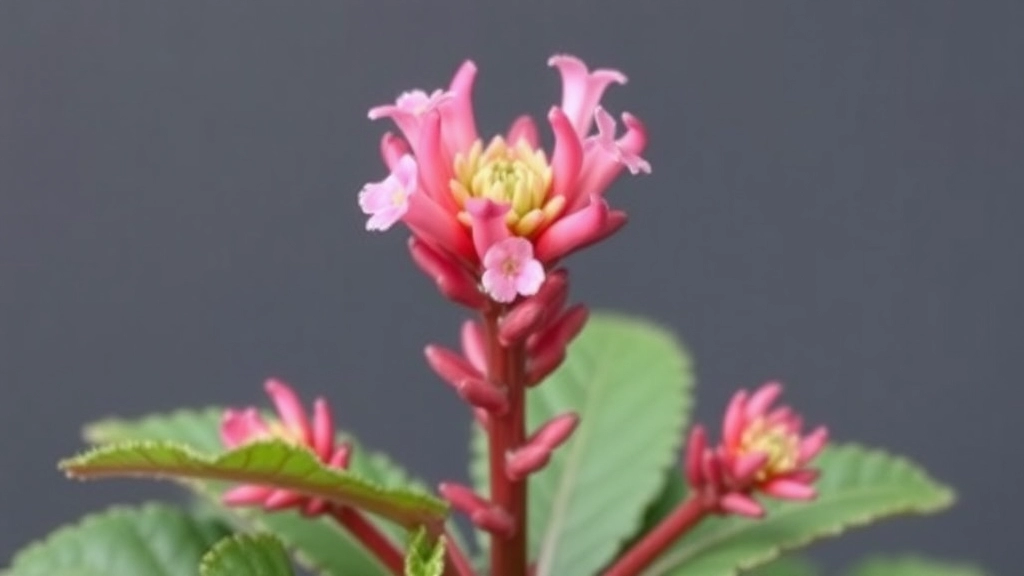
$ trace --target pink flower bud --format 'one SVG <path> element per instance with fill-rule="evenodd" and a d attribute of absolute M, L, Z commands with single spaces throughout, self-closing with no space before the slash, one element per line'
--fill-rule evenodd
<path fill-rule="evenodd" d="M 462 381 L 456 386 L 458 394 L 468 403 L 473 406 L 498 415 L 505 413 L 508 407 L 508 401 L 505 393 L 500 389 L 489 382 L 481 379 L 467 379 Z"/>
<path fill-rule="evenodd" d="M 505 468 L 506 476 L 513 481 L 520 481 L 524 479 L 529 475 L 542 469 L 546 466 L 554 449 L 544 445 L 537 445 L 531 444 L 518 449 L 507 456 Z"/>
<path fill-rule="evenodd" d="M 439 492 L 454 508 L 466 514 L 474 524 L 482 529 L 495 534 L 507 537 L 513 534 L 515 530 L 515 525 L 513 520 L 507 512 L 478 495 L 471 488 L 455 483 L 440 483 Z"/>
<path fill-rule="evenodd" d="M 462 351 L 464 356 L 472 367 L 481 373 L 487 372 L 487 346 L 486 337 L 482 326 L 478 321 L 468 320 L 463 323 L 460 335 Z"/>
<path fill-rule="evenodd" d="M 438 345 L 428 345 L 424 350 L 426 359 L 429 365 L 440 378 L 453 386 L 457 386 L 462 380 L 476 379 L 482 379 L 483 375 L 478 371 L 466 360 L 454 351 Z"/>
<path fill-rule="evenodd" d="M 527 375 L 527 386 L 531 387 L 540 384 L 552 373 L 559 367 L 566 357 L 566 352 L 565 348 L 550 347 L 549 348 L 537 351 L 534 356 L 530 359 Z"/>
<path fill-rule="evenodd" d="M 531 444 L 543 445 L 553 450 L 565 442 L 572 434 L 576 428 L 579 422 L 579 416 L 575 413 L 570 412 L 556 416 L 543 425 L 533 434 L 528 442 Z"/>
<path fill-rule="evenodd" d="M 535 335 L 528 340 L 528 352 L 532 355 L 539 355 L 550 349 L 566 349 L 568 345 L 579 333 L 584 327 L 589 315 L 588 309 L 583 305 L 576 305 L 569 308 L 541 333 Z"/>
<path fill-rule="evenodd" d="M 707 436 L 704 427 L 700 425 L 695 425 L 691 430 L 686 449 L 685 472 L 689 485 L 694 488 L 699 488 L 703 486 L 705 477 L 702 468 L 702 463 L 707 446 Z"/>
<path fill-rule="evenodd" d="M 720 499 L 720 505 L 723 511 L 753 518 L 760 518 L 764 516 L 764 511 L 763 507 L 750 497 L 739 493 L 728 493 Z"/>
<path fill-rule="evenodd" d="M 441 293 L 448 299 L 473 309 L 480 309 L 486 304 L 486 297 L 479 290 L 476 282 L 470 274 L 458 264 L 429 247 L 426 243 L 413 237 L 409 241 L 409 249 L 414 261 L 421 270 L 433 279 Z"/>
<path fill-rule="evenodd" d="M 567 275 L 563 269 L 548 274 L 537 294 L 519 302 L 503 317 L 499 326 L 499 340 L 507 346 L 521 341 L 538 330 L 551 318 L 558 314 L 565 302 L 568 291 L 568 284 Z"/>

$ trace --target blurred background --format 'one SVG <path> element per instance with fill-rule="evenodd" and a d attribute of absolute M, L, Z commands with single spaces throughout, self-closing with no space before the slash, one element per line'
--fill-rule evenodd
<path fill-rule="evenodd" d="M 432 481 L 465 477 L 465 408 L 427 369 L 419 352 L 428 341 L 454 342 L 462 312 L 440 298 L 407 258 L 404 233 L 366 234 L 355 195 L 363 183 L 383 177 L 377 142 L 387 125 L 366 120 L 366 110 L 410 88 L 441 88 L 465 57 L 478 62 L 477 115 L 483 133 L 502 131 L 523 111 L 542 117 L 559 96 L 558 74 L 544 64 L 551 53 L 572 52 L 592 65 L 623 69 L 631 82 L 608 93 L 608 109 L 632 111 L 650 126 L 652 176 L 620 180 L 608 198 L 631 214 L 631 224 L 612 240 L 571 260 L 577 300 L 656 318 L 678 330 L 696 358 L 701 420 L 716 421 L 733 389 L 780 377 L 789 384 L 789 400 L 836 435 L 910 455 L 960 491 L 959 507 L 938 517 L 895 521 L 813 549 L 828 566 L 840 566 L 869 549 L 977 559 L 996 573 L 1016 573 L 1022 543 L 1020 347 L 1024 333 L 1021 220 L 1024 155 L 1024 4 L 1014 1 L 539 2 L 172 1 L 0 1 L 0 504 L 0 559 L 57 525 L 113 502 L 176 494 L 171 488 L 142 482 L 71 483 L 53 465 L 78 449 L 81 423 L 112 414 L 135 415 L 187 405 L 265 403 L 260 384 L 272 374 L 333 401 L 342 424 Z"/>

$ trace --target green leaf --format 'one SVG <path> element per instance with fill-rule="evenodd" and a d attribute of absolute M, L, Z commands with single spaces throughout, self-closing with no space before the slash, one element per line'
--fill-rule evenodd
<path fill-rule="evenodd" d="M 370 576 L 384 576 L 390 573 L 345 530 L 329 519 L 311 519 L 290 511 L 268 513 L 252 507 L 224 507 L 219 505 L 220 495 L 229 484 L 220 482 L 190 480 L 182 483 L 208 501 L 207 507 L 253 531 L 271 531 L 293 550 L 300 564 L 318 573 L 339 576 L 354 574 Z M 85 430 L 86 441 L 100 445 L 131 440 L 174 441 L 186 443 L 201 451 L 214 452 L 222 449 L 218 431 L 222 408 L 211 407 L 203 410 L 184 410 L 132 419 L 107 419 L 88 425 Z M 365 449 L 353 438 L 344 435 L 338 439 L 351 443 L 354 449 L 349 469 L 360 476 L 384 487 L 408 487 L 426 491 L 425 485 L 410 478 L 408 474 L 385 456 Z M 371 521 L 397 544 L 404 543 L 407 530 L 372 516 Z"/>
<path fill-rule="evenodd" d="M 677 466 L 678 453 L 691 405 L 692 372 L 689 359 L 679 342 L 669 332 L 644 321 L 608 314 L 594 314 L 577 340 L 570 347 L 567 360 L 545 383 L 529 392 L 527 402 L 527 423 L 532 431 L 553 416 L 572 410 L 581 415 L 580 425 L 568 442 L 558 450 L 547 467 L 529 480 L 529 544 L 532 558 L 537 559 L 537 576 L 589 576 L 597 572 L 641 526 L 645 510 L 662 489 L 668 469 Z M 471 474 L 480 493 L 488 494 L 487 438 L 477 429 L 473 441 Z"/>
<path fill-rule="evenodd" d="M 414 534 L 408 548 L 405 563 L 405 576 L 442 576 L 444 568 L 445 543 L 443 537 L 431 542 L 425 530 L 419 529 Z"/>
<path fill-rule="evenodd" d="M 148 504 L 137 507 L 118 506 L 83 518 L 76 524 L 58 529 L 42 541 L 31 544 L 15 555 L 10 568 L 1 573 L 5 576 L 195 576 L 197 566 L 205 551 L 229 532 L 221 522 L 196 519 L 176 508 L 160 504 Z"/>
<path fill-rule="evenodd" d="M 850 572 L 850 576 L 985 576 L 985 572 L 979 567 L 961 563 L 953 563 L 914 556 L 905 556 L 897 558 L 874 558 L 863 562 Z"/>
<path fill-rule="evenodd" d="M 238 535 L 226 538 L 217 543 L 202 559 L 200 569 L 200 576 L 295 576 L 287 553 L 278 539 L 268 534 Z"/>
<path fill-rule="evenodd" d="M 768 513 L 765 519 L 754 520 L 737 517 L 716 517 L 705 520 L 651 567 L 645 576 L 732 576 L 742 569 L 748 569 L 772 560 L 782 552 L 802 546 L 821 538 L 838 535 L 848 528 L 864 525 L 893 515 L 931 513 L 947 508 L 954 500 L 954 492 L 930 478 L 923 471 L 906 460 L 854 445 L 828 447 L 816 461 L 823 474 L 817 483 L 819 497 L 812 503 L 782 502 L 768 499 L 764 501 Z"/>
<path fill-rule="evenodd" d="M 784 556 L 762 566 L 749 570 L 745 570 L 741 572 L 742 576 L 816 576 L 820 573 L 815 565 L 809 561 L 803 558 L 794 556 Z"/>
<path fill-rule="evenodd" d="M 189 478 L 271 485 L 375 513 L 410 528 L 443 520 L 447 506 L 440 500 L 421 492 L 403 488 L 379 486 L 351 472 L 329 468 L 307 447 L 294 445 L 278 438 L 253 442 L 218 455 L 203 454 L 177 442 L 131 441 L 103 446 L 61 462 L 59 466 L 72 478 L 87 479 L 110 477 L 141 476 L 157 478 Z"/>

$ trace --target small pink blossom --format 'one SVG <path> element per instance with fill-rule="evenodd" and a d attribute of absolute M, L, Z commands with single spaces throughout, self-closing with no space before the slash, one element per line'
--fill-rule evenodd
<path fill-rule="evenodd" d="M 611 156 L 618 162 L 627 167 L 631 174 L 635 175 L 641 172 L 651 173 L 651 165 L 630 147 L 624 145 L 616 140 L 616 123 L 613 117 L 599 106 L 595 108 L 594 116 L 598 130 L 597 143 L 600 148 Z"/>
<path fill-rule="evenodd" d="M 822 426 L 805 435 L 802 431 L 802 420 L 790 407 L 771 408 L 782 392 L 782 385 L 771 381 L 750 394 L 743 389 L 734 395 L 723 419 L 722 442 L 718 447 L 708 447 L 706 430 L 701 426 L 694 426 L 687 447 L 686 476 L 692 488 L 716 499 L 722 512 L 758 517 L 764 514 L 764 508 L 750 496 L 756 492 L 780 499 L 809 500 L 816 496 L 814 484 L 819 472 L 808 466 L 827 444 L 828 430 Z"/>
<path fill-rule="evenodd" d="M 494 244 L 488 249 L 483 259 L 484 271 L 482 278 L 483 288 L 495 301 L 505 303 L 514 301 L 517 295 L 530 296 L 537 293 L 544 280 L 544 269 L 541 263 L 533 257 L 533 245 L 523 238 L 511 237 Z"/>
<path fill-rule="evenodd" d="M 310 418 L 294 390 L 285 383 L 271 379 L 266 382 L 265 388 L 277 411 L 278 419 L 268 421 L 263 418 L 257 408 L 251 407 L 241 410 L 230 409 L 224 412 L 220 429 L 222 442 L 230 450 L 252 442 L 278 438 L 294 444 L 307 447 L 327 466 L 340 469 L 347 468 L 350 455 L 350 445 L 336 442 L 333 418 L 329 407 L 323 398 L 316 398 Z M 256 505 L 272 510 L 296 507 L 308 515 L 315 515 L 324 511 L 328 504 L 321 499 L 311 498 L 290 491 L 269 486 L 245 484 L 230 489 L 221 497 L 226 505 Z"/>
<path fill-rule="evenodd" d="M 410 198 L 417 190 L 417 166 L 415 160 L 410 155 L 406 154 L 399 159 L 393 172 L 382 181 L 365 185 L 359 196 L 359 203 L 364 214 L 371 215 L 366 224 L 367 230 L 386 230 L 396 223 L 408 212 Z"/>

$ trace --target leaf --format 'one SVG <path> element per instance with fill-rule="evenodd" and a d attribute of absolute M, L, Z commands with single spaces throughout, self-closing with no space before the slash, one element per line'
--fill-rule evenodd
<path fill-rule="evenodd" d="M 405 576 L 442 576 L 444 569 L 445 541 L 442 537 L 431 543 L 424 529 L 419 529 L 414 534 L 408 548 L 405 564 Z"/>
<path fill-rule="evenodd" d="M 850 576 L 985 576 L 985 572 L 979 567 L 961 563 L 949 563 L 942 561 L 914 556 L 906 556 L 897 558 L 874 558 L 863 562 L 850 572 Z"/>
<path fill-rule="evenodd" d="M 220 482 L 191 480 L 182 482 L 209 502 L 206 507 L 254 531 L 271 531 L 294 551 L 300 564 L 318 573 L 345 576 L 352 574 L 371 576 L 384 576 L 390 573 L 345 530 L 329 519 L 311 519 L 290 511 L 269 513 L 253 507 L 224 507 L 219 504 L 221 492 L 230 484 Z M 107 419 L 87 425 L 84 435 L 89 442 L 100 445 L 129 440 L 171 441 L 184 442 L 200 450 L 212 452 L 222 449 L 218 431 L 222 409 L 213 407 L 201 410 L 184 410 L 132 419 Z M 366 479 L 385 487 L 410 487 L 426 491 L 425 485 L 410 478 L 408 474 L 384 455 L 364 449 L 353 438 L 344 435 L 339 439 L 352 443 L 354 451 L 348 468 Z M 397 544 L 405 543 L 406 529 L 370 516 L 371 521 Z"/>
<path fill-rule="evenodd" d="M 268 533 L 257 535 L 238 535 L 226 538 L 217 543 L 201 560 L 200 569 L 200 576 L 295 576 L 290 560 L 280 541 Z"/>
<path fill-rule="evenodd" d="M 91 479 L 108 477 L 141 476 L 157 478 L 191 478 L 271 485 L 344 505 L 348 505 L 378 514 L 404 526 L 413 527 L 442 520 L 446 513 L 446 504 L 424 493 L 403 488 L 379 486 L 351 472 L 326 467 L 309 448 L 277 439 L 256 441 L 218 455 L 203 454 L 177 442 L 131 441 L 103 446 L 61 462 L 59 466 L 72 478 Z"/>
<path fill-rule="evenodd" d="M 749 570 L 745 570 L 741 572 L 742 576 L 816 576 L 819 572 L 816 566 L 812 563 L 804 558 L 793 556 L 784 556 L 762 566 Z"/>
<path fill-rule="evenodd" d="M 529 544 L 532 558 L 537 558 L 537 576 L 589 576 L 597 572 L 641 526 L 645 510 L 662 489 L 668 469 L 677 466 L 677 457 L 691 405 L 692 372 L 689 359 L 679 342 L 669 332 L 644 321 L 611 314 L 594 314 L 581 335 L 570 347 L 567 361 L 543 384 L 527 394 L 527 420 L 531 431 L 560 412 L 575 411 L 581 415 L 580 425 L 568 442 L 558 450 L 547 467 L 529 480 Z M 480 493 L 488 494 L 487 446 L 485 436 L 477 430 L 473 439 L 471 474 Z"/>
<path fill-rule="evenodd" d="M 31 544 L 16 554 L 8 571 L 1 572 L 5 576 L 194 576 L 197 566 L 205 551 L 228 533 L 223 523 L 196 519 L 173 507 L 161 504 L 147 504 L 139 507 L 118 506 L 83 518 L 76 524 L 57 529 L 42 541 Z"/>
<path fill-rule="evenodd" d="M 748 569 L 772 560 L 782 552 L 802 546 L 821 538 L 838 535 L 848 528 L 864 525 L 883 518 L 900 514 L 920 514 L 936 512 L 950 506 L 955 499 L 952 490 L 932 480 L 920 469 L 906 460 L 854 445 L 833 445 L 824 451 L 816 463 L 823 473 L 817 484 L 819 496 L 813 503 L 798 503 L 764 500 L 768 514 L 761 521 L 735 517 L 708 519 L 687 535 L 648 570 L 645 576 L 732 576 L 742 569 Z"/>

